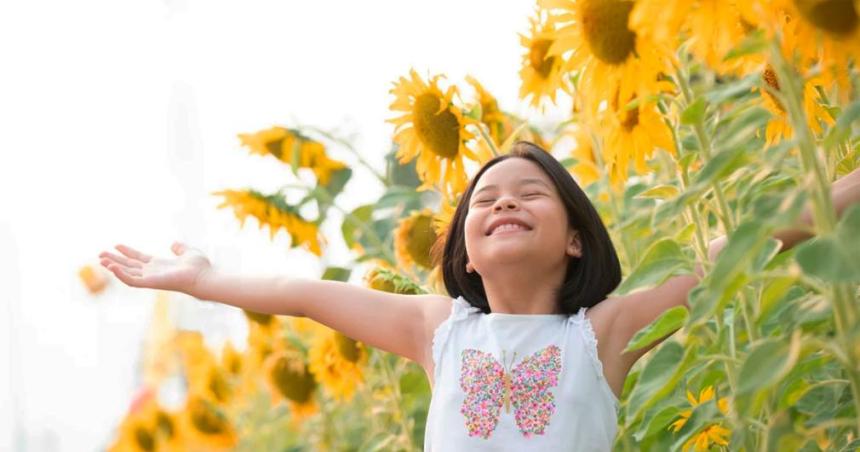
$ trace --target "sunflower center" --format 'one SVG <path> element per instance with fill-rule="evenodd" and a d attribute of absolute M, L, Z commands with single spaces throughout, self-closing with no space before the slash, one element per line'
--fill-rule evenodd
<path fill-rule="evenodd" d="M 615 65 L 623 63 L 630 54 L 634 53 L 636 34 L 628 28 L 628 17 L 634 5 L 634 1 L 610 0 L 595 0 L 584 3 L 582 14 L 582 24 L 586 40 L 592 53 L 599 59 L 608 64 Z"/>
<path fill-rule="evenodd" d="M 416 263 L 426 268 L 433 268 L 430 253 L 431 249 L 437 238 L 435 232 L 432 228 L 432 217 L 428 215 L 420 215 L 415 217 L 414 221 L 408 232 L 407 250 L 410 256 Z"/>
<path fill-rule="evenodd" d="M 227 401 L 231 393 L 231 389 L 223 374 L 216 369 L 213 369 L 210 374 L 209 385 L 209 389 L 219 402 L 223 402 Z"/>
<path fill-rule="evenodd" d="M 624 118 L 622 122 L 622 126 L 627 133 L 632 132 L 635 127 L 639 124 L 639 107 L 635 107 L 627 110 L 624 114 Z"/>
<path fill-rule="evenodd" d="M 776 74 L 772 67 L 768 65 L 763 72 L 762 77 L 765 83 L 775 91 L 779 91 L 780 87 L 778 79 Z M 776 106 L 780 110 L 785 112 L 785 109 L 779 100 L 772 93 L 767 90 L 762 90 L 768 97 Z"/>
<path fill-rule="evenodd" d="M 286 356 L 277 359 L 271 371 L 271 376 L 277 388 L 283 396 L 295 402 L 302 403 L 307 402 L 310 398 L 316 385 L 313 375 L 305 369 L 303 372 L 297 372 L 290 364 Z"/>
<path fill-rule="evenodd" d="M 175 428 L 173 420 L 165 413 L 163 411 L 159 411 L 156 418 L 156 428 L 160 433 L 169 438 L 171 438 L 174 436 Z"/>
<path fill-rule="evenodd" d="M 207 434 L 218 434 L 224 432 L 228 429 L 228 425 L 226 417 L 215 409 L 210 403 L 199 398 L 195 398 L 190 401 L 191 406 L 189 408 L 191 421 L 194 427 L 200 432 Z"/>
<path fill-rule="evenodd" d="M 269 314 L 258 313 L 246 310 L 242 310 L 248 319 L 260 325 L 266 326 L 270 324 L 272 320 L 273 316 Z"/>
<path fill-rule="evenodd" d="M 350 362 L 354 362 L 358 361 L 359 355 L 359 349 L 355 340 L 346 336 L 339 332 L 335 332 L 335 338 L 338 351 L 343 358 Z"/>
<path fill-rule="evenodd" d="M 840 36 L 845 36 L 855 32 L 860 24 L 860 16 L 858 13 L 857 8 L 852 0 L 821 0 L 817 1 L 805 0 L 795 0 L 796 5 L 803 16 L 816 27 L 830 33 Z"/>
<path fill-rule="evenodd" d="M 529 51 L 529 60 L 532 67 L 543 79 L 547 79 L 551 73 L 556 57 L 554 56 L 547 56 L 548 51 L 553 41 L 546 39 L 539 39 L 534 41 Z"/>
<path fill-rule="evenodd" d="M 151 451 L 155 450 L 155 440 L 153 436 L 149 431 L 142 427 L 137 427 L 134 431 L 135 439 L 137 443 L 141 450 L 147 451 Z"/>
<path fill-rule="evenodd" d="M 436 95 L 429 92 L 416 97 L 414 109 L 414 125 L 417 134 L 424 145 L 428 146 L 431 151 L 442 157 L 451 159 L 457 156 L 460 143 L 460 124 L 458 118 L 447 108 L 439 112 L 441 99 Z"/>

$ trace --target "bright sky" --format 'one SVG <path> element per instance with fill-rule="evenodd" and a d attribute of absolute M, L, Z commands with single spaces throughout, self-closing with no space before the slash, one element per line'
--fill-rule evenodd
<path fill-rule="evenodd" d="M 319 277 L 326 263 L 338 265 L 348 261 L 335 222 L 328 225 L 333 250 L 322 261 L 301 250 L 288 250 L 288 237 L 281 231 L 273 243 L 251 218 L 242 230 L 230 209 L 215 209 L 221 198 L 208 194 L 220 189 L 253 187 L 268 192 L 293 179 L 288 169 L 269 158 L 249 155 L 235 135 L 276 125 L 310 124 L 351 136 L 365 158 L 382 170 L 383 154 L 389 149 L 392 127 L 388 124 L 391 82 L 414 66 L 421 74 L 444 73 L 468 93 L 465 74 L 475 75 L 506 109 L 539 120 L 518 98 L 521 50 L 517 33 L 526 33 L 534 2 L 462 1 L 228 1 L 216 0 L 78 1 L 32 0 L 0 4 L 0 200 L 0 450 L 81 451 L 105 448 L 138 385 L 141 343 L 152 315 L 154 292 L 126 287 L 116 279 L 102 295 L 90 297 L 76 277 L 79 266 L 98 263 L 97 254 L 121 242 L 153 254 L 168 255 L 173 240 L 184 240 L 204 250 L 218 267 L 244 273 Z M 176 295 L 180 326 L 204 329 L 212 342 L 245 335 L 242 313 L 232 307 L 196 302 Z M 378 196 L 381 189 L 366 172 L 359 172 L 340 201 L 346 209 Z M 331 156 L 354 163 L 355 159 L 342 149 L 332 148 Z"/>

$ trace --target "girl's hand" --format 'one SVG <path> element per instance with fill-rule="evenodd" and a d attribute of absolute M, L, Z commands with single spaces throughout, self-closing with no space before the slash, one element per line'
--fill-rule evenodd
<path fill-rule="evenodd" d="M 149 288 L 176 291 L 187 293 L 191 291 L 202 275 L 211 270 L 211 264 L 208 258 L 199 250 L 180 242 L 174 242 L 171 249 L 178 258 L 163 258 L 151 256 L 124 245 L 116 245 L 116 249 L 123 255 L 117 255 L 106 251 L 99 254 L 101 264 L 113 273 L 116 277 L 129 286 L 143 288 Z"/>

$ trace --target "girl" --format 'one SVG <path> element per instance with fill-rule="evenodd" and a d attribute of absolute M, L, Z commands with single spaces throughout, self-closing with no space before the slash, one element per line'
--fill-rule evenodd
<path fill-rule="evenodd" d="M 606 297 L 621 282 L 620 264 L 607 231 L 593 205 L 565 168 L 553 156 L 530 142 L 518 142 L 509 154 L 498 156 L 484 165 L 469 184 L 454 215 L 442 250 L 443 280 L 449 295 L 399 295 L 334 281 L 306 280 L 283 277 L 242 277 L 219 272 L 200 251 L 177 241 L 172 247 L 175 258 L 152 257 L 125 245 L 115 246 L 123 255 L 101 252 L 101 263 L 128 286 L 177 291 L 261 313 L 308 317 L 364 343 L 417 362 L 425 369 L 433 390 L 425 434 L 425 450 L 547 450 L 610 451 L 615 436 L 619 398 L 626 375 L 636 361 L 665 337 L 638 351 L 622 353 L 633 334 L 673 306 L 687 305 L 687 295 L 704 273 L 700 264 L 692 275 L 675 276 L 656 287 L 621 296 Z M 838 213 L 860 197 L 860 169 L 833 184 L 834 205 Z M 776 234 L 784 251 L 810 236 L 801 228 Z M 713 259 L 725 244 L 725 235 L 711 241 L 708 258 Z M 806 225 L 811 224 L 809 209 L 801 216 Z"/>

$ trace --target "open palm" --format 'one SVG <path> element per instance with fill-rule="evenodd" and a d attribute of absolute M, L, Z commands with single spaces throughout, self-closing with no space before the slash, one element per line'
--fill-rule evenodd
<path fill-rule="evenodd" d="M 133 287 L 150 288 L 183 292 L 187 292 L 192 289 L 200 276 L 211 269 L 211 264 L 208 258 L 199 250 L 176 241 L 170 248 L 177 257 L 173 258 L 154 257 L 122 244 L 114 246 L 122 255 L 104 251 L 99 254 L 101 264 L 109 270 L 124 283 Z"/>

